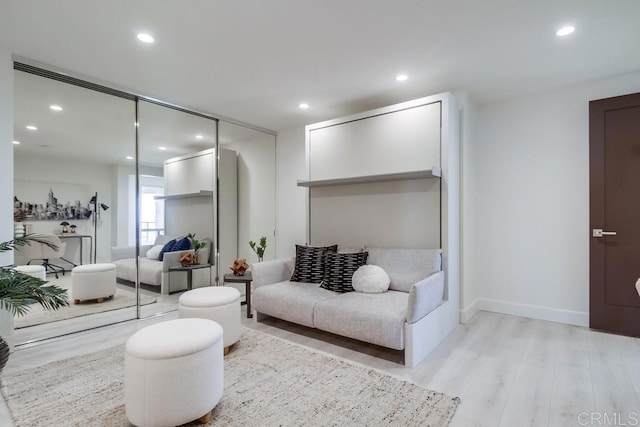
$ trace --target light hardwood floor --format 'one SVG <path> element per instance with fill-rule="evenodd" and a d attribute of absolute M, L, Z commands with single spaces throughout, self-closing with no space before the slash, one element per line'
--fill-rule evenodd
<path fill-rule="evenodd" d="M 452 426 L 538 426 L 633 425 L 634 420 L 640 420 L 640 339 L 602 333 L 579 327 L 486 312 L 478 312 L 469 323 L 460 326 L 415 369 L 405 369 L 401 364 L 403 354 L 273 319 L 260 323 L 245 317 L 243 308 L 243 322 L 246 326 L 331 355 L 371 367 L 431 389 L 460 397 L 462 401 L 452 422 Z M 12 354 L 4 375 L 57 360 L 100 350 L 124 343 L 134 331 L 151 323 L 177 317 L 173 314 L 106 327 L 19 349 Z M 10 418 L 4 405 L 0 405 L 0 426 L 10 425 Z M 603 424 L 607 420 L 618 419 L 617 424 Z"/>

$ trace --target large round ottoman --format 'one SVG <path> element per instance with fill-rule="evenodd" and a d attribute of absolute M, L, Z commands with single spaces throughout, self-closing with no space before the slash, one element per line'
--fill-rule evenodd
<path fill-rule="evenodd" d="M 42 280 L 46 280 L 46 270 L 44 266 L 40 265 L 23 265 L 19 266 L 13 267 L 13 269 L 20 272 L 37 278 Z"/>
<path fill-rule="evenodd" d="M 111 263 L 97 263 L 77 266 L 72 269 L 71 276 L 71 295 L 76 305 L 85 300 L 97 300 L 100 304 L 106 298 L 112 297 L 116 291 L 116 266 Z"/>
<path fill-rule="evenodd" d="M 207 319 L 192 318 L 171 320 L 143 328 L 130 337 L 126 344 L 125 363 L 125 382 L 124 387 L 126 416 L 131 423 L 139 427 L 151 426 L 158 427 L 179 425 L 199 419 L 203 423 L 208 422 L 212 410 L 222 398 L 224 380 L 223 368 L 222 329 L 217 323 Z"/>
<path fill-rule="evenodd" d="M 178 311 L 180 318 L 201 318 L 213 320 L 222 326 L 224 337 L 224 355 L 228 354 L 230 346 L 237 342 L 240 338 L 242 329 L 241 323 L 240 292 L 236 289 L 231 287 L 217 286 L 199 288 L 189 291 L 181 295 L 179 299 Z"/>

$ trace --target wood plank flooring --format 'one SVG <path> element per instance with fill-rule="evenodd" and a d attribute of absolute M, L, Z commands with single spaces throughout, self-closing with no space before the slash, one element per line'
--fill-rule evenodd
<path fill-rule="evenodd" d="M 566 426 L 605 425 L 603 421 L 617 419 L 617 425 L 633 425 L 634 420 L 640 420 L 640 339 L 602 333 L 579 327 L 479 311 L 466 325 L 461 325 L 415 369 L 405 369 L 402 365 L 402 353 L 374 346 L 271 318 L 259 323 L 242 315 L 246 326 L 316 350 L 379 370 L 428 388 L 460 397 L 462 401 L 452 423 L 452 427 L 491 426 Z M 123 343 L 138 329 L 152 323 L 178 317 L 174 312 L 164 316 L 106 327 L 57 339 L 41 344 L 20 348 L 11 355 L 5 374 L 31 368 L 52 361 L 92 352 Z M 5 405 L 0 401 L 0 426 L 11 426 L 11 420 Z"/>

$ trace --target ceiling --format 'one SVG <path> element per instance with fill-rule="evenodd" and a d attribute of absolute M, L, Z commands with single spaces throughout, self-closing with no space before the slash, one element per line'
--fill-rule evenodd
<path fill-rule="evenodd" d="M 228 117 L 276 131 L 345 115 L 447 90 L 465 89 L 477 103 L 485 103 L 599 78 L 640 71 L 640 1 L 636 0 L 483 0 L 268 0 L 227 1 L 199 0 L 135 0 L 67 0 L 63 2 L 11 0 L 0 0 L 0 45 L 14 54 L 115 85 L 123 88 L 205 112 Z M 554 32 L 565 23 L 576 26 L 575 34 L 559 39 Z M 140 43 L 135 36 L 144 31 L 156 37 L 154 45 Z M 399 83 L 394 77 L 403 71 L 410 79 Z M 302 101 L 311 104 L 307 111 L 297 108 Z"/>

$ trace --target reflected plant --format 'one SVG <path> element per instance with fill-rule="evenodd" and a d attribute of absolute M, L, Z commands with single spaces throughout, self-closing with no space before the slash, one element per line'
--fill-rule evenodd
<path fill-rule="evenodd" d="M 264 253 L 266 249 L 267 245 L 267 240 L 266 236 L 262 236 L 259 241 L 259 245 L 255 243 L 257 242 L 251 241 L 249 241 L 249 245 L 254 252 L 255 252 L 258 257 L 258 261 L 261 262 L 263 261 Z"/>
<path fill-rule="evenodd" d="M 39 303 L 45 310 L 56 310 L 69 304 L 66 290 L 54 285 L 47 285 L 48 282 L 15 270 L 9 267 L 0 267 L 0 309 L 4 309 L 17 316 L 26 315 L 31 303 Z M 41 239 L 38 235 L 31 234 L 21 237 L 17 237 L 12 240 L 0 243 L 0 252 L 6 252 L 25 245 L 29 245 L 33 242 L 46 245 L 57 250 L 57 246 L 45 239 Z"/>

